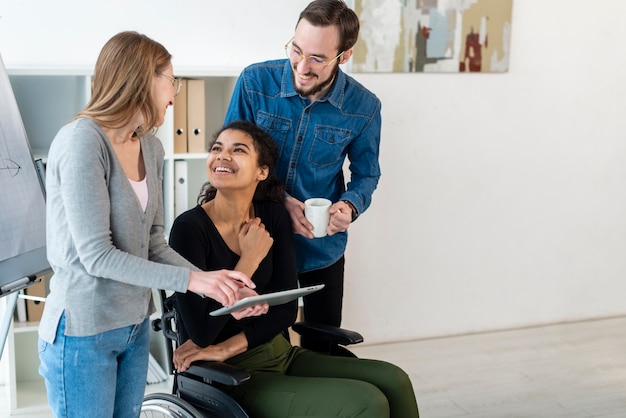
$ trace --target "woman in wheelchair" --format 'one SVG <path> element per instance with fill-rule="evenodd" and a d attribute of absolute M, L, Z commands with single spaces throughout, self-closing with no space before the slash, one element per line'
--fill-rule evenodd
<path fill-rule="evenodd" d="M 176 294 L 177 308 L 188 339 L 175 350 L 173 361 L 178 372 L 185 371 L 195 360 L 211 360 L 229 363 L 245 369 L 253 376 L 243 385 L 225 389 L 240 403 L 250 416 L 258 418 L 309 417 L 336 417 L 407 418 L 418 417 L 417 405 L 410 379 L 404 371 L 394 365 L 382 361 L 326 355 L 290 345 L 286 331 L 296 320 L 297 301 L 275 306 L 259 305 L 231 315 L 210 317 L 210 312 L 221 307 L 219 302 L 189 292 Z M 278 156 L 277 147 L 271 136 L 250 122 L 238 121 L 229 124 L 219 131 L 210 147 L 207 162 L 208 182 L 201 193 L 198 206 L 182 214 L 175 220 L 170 235 L 170 245 L 195 265 L 205 270 L 230 269 L 241 271 L 251 276 L 259 293 L 297 288 L 297 276 L 292 241 L 291 221 L 283 205 L 284 189 L 273 174 Z M 244 288 L 242 297 L 257 294 L 252 290 Z"/>

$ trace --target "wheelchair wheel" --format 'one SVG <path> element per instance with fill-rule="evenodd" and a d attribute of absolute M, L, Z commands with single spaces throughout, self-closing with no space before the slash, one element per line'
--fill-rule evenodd
<path fill-rule="evenodd" d="M 142 405 L 140 416 L 142 418 L 200 418 L 204 416 L 199 411 L 186 401 L 179 398 L 173 395 L 162 393 L 154 393 L 145 396 Z"/>

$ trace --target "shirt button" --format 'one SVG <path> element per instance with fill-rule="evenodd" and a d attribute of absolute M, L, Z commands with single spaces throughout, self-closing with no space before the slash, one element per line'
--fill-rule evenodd
<path fill-rule="evenodd" d="M 298 136 L 297 140 L 300 142 L 304 139 L 303 138 L 302 136 Z"/>
<path fill-rule="evenodd" d="M 296 166 L 296 164 L 292 162 L 290 166 L 291 168 L 295 168 Z"/>

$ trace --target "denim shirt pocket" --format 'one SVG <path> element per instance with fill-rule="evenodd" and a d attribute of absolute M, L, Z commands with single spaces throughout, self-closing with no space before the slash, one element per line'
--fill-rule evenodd
<path fill-rule="evenodd" d="M 325 166 L 339 163 L 343 163 L 346 152 L 345 150 L 351 139 L 351 130 L 329 126 L 323 126 L 319 125 L 315 127 L 313 141 L 309 155 L 309 161 L 313 164 L 319 166 Z"/>
<path fill-rule="evenodd" d="M 287 140 L 289 132 L 291 128 L 291 121 L 290 119 L 268 113 L 267 112 L 259 111 L 256 118 L 256 124 L 272 136 L 277 144 L 279 155 L 282 154 L 283 149 Z"/>

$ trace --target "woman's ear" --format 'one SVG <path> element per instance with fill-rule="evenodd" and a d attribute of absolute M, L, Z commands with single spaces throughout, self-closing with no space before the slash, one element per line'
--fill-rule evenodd
<path fill-rule="evenodd" d="M 269 168 L 268 166 L 264 166 L 260 168 L 258 178 L 259 181 L 263 181 L 267 179 L 269 175 Z"/>

